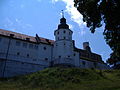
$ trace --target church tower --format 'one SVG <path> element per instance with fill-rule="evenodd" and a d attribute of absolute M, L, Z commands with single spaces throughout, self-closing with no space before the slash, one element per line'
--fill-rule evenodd
<path fill-rule="evenodd" d="M 60 24 L 58 25 L 58 29 L 54 31 L 56 32 L 54 32 L 55 40 L 53 52 L 53 59 L 54 65 L 62 65 L 65 66 L 63 65 L 73 66 L 74 65 L 73 58 L 73 45 L 72 36 L 73 32 L 69 29 L 69 27 L 66 23 L 66 19 L 64 18 L 64 14 L 60 20 Z"/>

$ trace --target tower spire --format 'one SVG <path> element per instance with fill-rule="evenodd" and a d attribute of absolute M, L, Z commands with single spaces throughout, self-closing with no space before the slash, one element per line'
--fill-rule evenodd
<path fill-rule="evenodd" d="M 64 18 L 64 10 L 60 10 L 62 11 L 62 18 Z"/>

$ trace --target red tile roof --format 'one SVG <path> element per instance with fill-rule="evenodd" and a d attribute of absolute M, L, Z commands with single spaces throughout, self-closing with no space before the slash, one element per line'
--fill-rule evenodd
<path fill-rule="evenodd" d="M 37 36 L 39 37 L 39 42 L 37 41 L 36 37 L 30 36 L 27 35 L 14 32 L 1 29 L 0 30 L 0 35 L 10 37 L 11 34 L 14 35 L 13 38 L 22 40 L 26 40 L 30 42 L 38 43 L 43 43 L 52 45 L 54 42 L 54 40 L 51 40 Z"/>

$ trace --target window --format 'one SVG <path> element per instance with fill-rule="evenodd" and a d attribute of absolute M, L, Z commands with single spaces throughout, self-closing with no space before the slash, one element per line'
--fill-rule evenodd
<path fill-rule="evenodd" d="M 59 32 L 56 33 L 59 35 Z"/>
<path fill-rule="evenodd" d="M 66 45 L 64 42 L 64 47 Z"/>
<path fill-rule="evenodd" d="M 75 52 L 74 55 L 75 56 L 76 56 Z"/>
<path fill-rule="evenodd" d="M 16 46 L 20 46 L 21 42 L 20 41 L 16 41 Z"/>
<path fill-rule="evenodd" d="M 66 39 L 66 37 L 63 38 Z"/>
<path fill-rule="evenodd" d="M 48 59 L 49 58 L 45 58 L 46 62 Z"/>
<path fill-rule="evenodd" d="M 46 47 L 44 47 L 44 50 L 46 50 Z"/>
<path fill-rule="evenodd" d="M 29 44 L 29 48 L 33 48 L 33 44 Z"/>
<path fill-rule="evenodd" d="M 70 31 L 69 34 L 70 36 Z"/>
<path fill-rule="evenodd" d="M 69 54 L 68 57 L 70 57 Z"/>
<path fill-rule="evenodd" d="M 61 58 L 61 56 L 58 57 Z"/>
<path fill-rule="evenodd" d="M 38 49 L 38 45 L 35 45 L 34 48 L 37 49 Z"/>
<path fill-rule="evenodd" d="M 23 43 L 23 47 L 27 48 L 27 43 Z"/>
<path fill-rule="evenodd" d="M 63 31 L 63 33 L 66 33 L 66 31 Z"/>
<path fill-rule="evenodd" d="M 27 57 L 29 57 L 29 54 L 27 54 Z"/>
<path fill-rule="evenodd" d="M 21 64 L 24 64 L 24 62 L 21 62 Z"/>
<path fill-rule="evenodd" d="M 59 41 L 59 36 L 58 39 Z"/>
<path fill-rule="evenodd" d="M 19 51 L 18 53 L 17 51 L 17 55 L 20 55 Z"/>

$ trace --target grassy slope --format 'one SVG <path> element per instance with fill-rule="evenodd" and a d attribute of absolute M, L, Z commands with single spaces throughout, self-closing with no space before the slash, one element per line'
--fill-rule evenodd
<path fill-rule="evenodd" d="M 28 75 L 6 79 L 1 79 L 0 82 L 0 90 L 27 90 L 25 89 L 30 90 L 120 90 L 120 71 L 118 70 L 108 70 L 104 71 L 88 69 L 69 68 L 68 68 L 49 68 L 42 71 Z"/>

